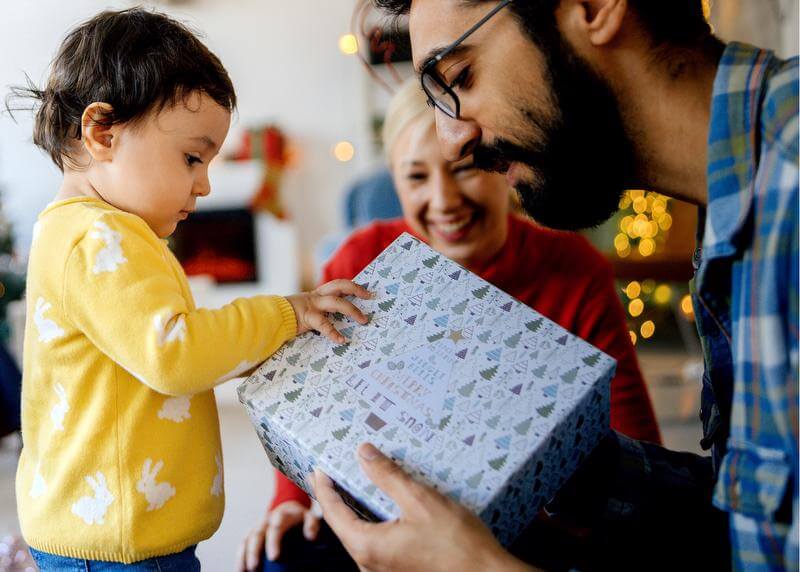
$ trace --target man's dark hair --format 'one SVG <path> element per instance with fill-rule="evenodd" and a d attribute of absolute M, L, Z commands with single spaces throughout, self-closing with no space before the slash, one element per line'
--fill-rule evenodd
<path fill-rule="evenodd" d="M 112 116 L 93 119 L 104 126 L 134 121 L 151 112 L 156 112 L 182 101 L 193 92 L 205 93 L 221 106 L 231 111 L 236 107 L 236 96 L 230 77 L 219 59 L 195 35 L 188 27 L 160 13 L 140 8 L 119 11 L 104 11 L 70 31 L 52 62 L 49 77 L 44 88 L 40 89 L 29 78 L 27 87 L 14 87 L 6 100 L 6 107 L 11 113 L 13 100 L 33 98 L 36 111 L 33 142 L 47 152 L 62 172 L 65 158 L 71 161 L 69 152 L 75 140 L 81 137 L 81 118 L 87 106 L 94 102 L 105 102 L 113 108 Z"/>
<path fill-rule="evenodd" d="M 655 46 L 660 47 L 690 47 L 701 42 L 712 33 L 705 16 L 702 0 L 630 0 L 629 3 L 651 36 Z M 552 22 L 553 13 L 559 4 L 559 0 L 519 0 L 511 3 L 509 7 L 517 16 L 528 30 L 538 30 L 542 24 L 529 19 L 548 13 Z M 412 0 L 372 0 L 375 6 L 395 15 L 406 15 L 410 9 Z M 476 4 L 490 0 L 462 0 L 466 4 Z"/>

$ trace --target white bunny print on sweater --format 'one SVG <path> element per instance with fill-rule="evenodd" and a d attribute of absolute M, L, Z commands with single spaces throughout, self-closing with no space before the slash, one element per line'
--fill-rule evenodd
<path fill-rule="evenodd" d="M 41 474 L 41 463 L 38 463 L 36 469 L 36 470 L 31 488 L 29 493 L 32 498 L 37 499 L 45 494 L 47 489 L 47 485 L 44 479 Z"/>
<path fill-rule="evenodd" d="M 44 314 L 50 310 L 52 305 L 42 297 L 39 297 L 36 302 L 33 320 L 38 332 L 38 339 L 40 342 L 47 343 L 55 339 L 62 337 L 65 333 L 63 329 L 58 326 L 52 319 L 45 318 Z"/>
<path fill-rule="evenodd" d="M 51 418 L 53 422 L 55 430 L 60 431 L 64 431 L 64 426 L 63 424 L 66 414 L 70 409 L 65 389 L 62 384 L 58 383 L 54 386 L 54 390 L 60 400 L 51 410 Z"/>
<path fill-rule="evenodd" d="M 105 516 L 109 507 L 115 499 L 108 489 L 106 478 L 102 472 L 98 471 L 94 476 L 88 476 L 84 478 L 94 492 L 94 497 L 83 496 L 71 506 L 71 511 L 90 525 L 97 524 L 101 525 L 105 523 Z"/>
<path fill-rule="evenodd" d="M 152 511 L 162 508 L 166 502 L 176 494 L 176 488 L 167 482 L 156 483 L 156 477 L 165 464 L 160 459 L 154 466 L 151 458 L 146 459 L 142 468 L 142 476 L 136 486 L 137 490 L 145 495 L 148 505 L 147 511 Z"/>
<path fill-rule="evenodd" d="M 172 421 L 176 423 L 180 423 L 187 419 L 191 418 L 190 410 L 191 400 L 191 396 L 178 396 L 165 399 L 165 400 L 157 414 L 160 419 L 164 419 Z"/>
<path fill-rule="evenodd" d="M 94 230 L 88 236 L 101 240 L 105 243 L 105 247 L 99 251 L 95 259 L 93 270 L 94 274 L 99 274 L 103 272 L 115 272 L 118 266 L 128 261 L 124 255 L 121 247 L 122 237 L 121 233 L 114 231 L 106 224 L 100 221 L 96 221 L 93 226 Z"/>
<path fill-rule="evenodd" d="M 154 316 L 154 327 L 156 332 L 158 345 L 162 346 L 167 343 L 177 340 L 182 341 L 185 339 L 186 331 L 186 325 L 184 316 L 180 315 L 174 320 L 165 322 L 161 315 Z"/>
<path fill-rule="evenodd" d="M 215 460 L 217 467 L 217 473 L 214 478 L 210 492 L 212 496 L 220 496 L 223 491 L 223 469 L 221 453 L 219 451 L 215 456 Z"/>

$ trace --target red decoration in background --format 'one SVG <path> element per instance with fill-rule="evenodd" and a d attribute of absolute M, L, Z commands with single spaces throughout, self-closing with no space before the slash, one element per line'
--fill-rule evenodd
<path fill-rule="evenodd" d="M 269 212 L 278 218 L 285 218 L 286 214 L 280 199 L 280 184 L 283 172 L 287 162 L 286 141 L 282 131 L 273 125 L 269 125 L 261 128 L 248 129 L 244 134 L 239 151 L 233 155 L 234 160 L 256 159 L 261 161 L 263 165 L 263 179 L 256 194 L 252 199 L 250 205 L 251 210 L 256 211 Z"/>
<path fill-rule="evenodd" d="M 184 270 L 188 276 L 207 275 L 212 276 L 218 283 L 242 282 L 255 280 L 256 276 L 255 265 L 251 262 L 215 252 L 209 248 L 205 248 L 195 256 L 183 262 Z"/>

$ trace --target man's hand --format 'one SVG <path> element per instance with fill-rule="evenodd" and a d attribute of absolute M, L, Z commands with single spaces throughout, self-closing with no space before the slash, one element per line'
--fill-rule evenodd
<path fill-rule="evenodd" d="M 286 532 L 296 526 L 302 525 L 304 538 L 309 541 L 315 540 L 320 529 L 320 519 L 311 508 L 307 508 L 295 500 L 289 500 L 281 503 L 266 515 L 262 522 L 253 529 L 242 542 L 239 548 L 237 559 L 238 572 L 247 572 L 260 570 L 266 546 L 266 557 L 271 561 L 276 560 L 280 554 L 281 541 Z"/>
<path fill-rule="evenodd" d="M 368 324 L 368 318 L 351 302 L 342 298 L 349 295 L 364 299 L 372 299 L 372 294 L 364 288 L 348 280 L 335 280 L 324 284 L 310 292 L 293 295 L 286 298 L 293 307 L 296 318 L 298 335 L 313 330 L 327 337 L 335 343 L 342 344 L 347 341 L 343 335 L 336 330 L 327 314 L 337 312 L 349 317 L 362 325 Z"/>
<path fill-rule="evenodd" d="M 506 552 L 479 519 L 467 510 L 429 487 L 415 481 L 399 467 L 370 444 L 363 444 L 357 452 L 364 474 L 395 501 L 403 514 L 399 519 L 381 523 L 369 523 L 360 519 L 341 499 L 329 478 L 318 469 L 312 479 L 316 496 L 322 507 L 325 519 L 362 570 L 366 572 L 439 571 L 477 571 L 519 572 L 532 570 Z"/>

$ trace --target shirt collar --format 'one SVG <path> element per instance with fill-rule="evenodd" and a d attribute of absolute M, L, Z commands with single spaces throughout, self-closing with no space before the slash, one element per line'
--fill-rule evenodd
<path fill-rule="evenodd" d="M 776 59 L 771 52 L 735 42 L 727 45 L 721 58 L 713 86 L 708 145 L 708 206 L 703 243 L 704 257 L 730 256 L 736 252 L 737 240 L 748 219 L 753 198 L 753 183 L 757 166 L 759 139 L 759 114 L 769 68 Z"/>

